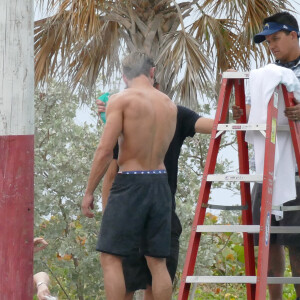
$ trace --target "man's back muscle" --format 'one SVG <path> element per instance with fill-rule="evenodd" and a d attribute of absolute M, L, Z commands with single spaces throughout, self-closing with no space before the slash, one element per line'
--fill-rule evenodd
<path fill-rule="evenodd" d="M 129 88 L 116 96 L 115 100 L 121 102 L 123 115 L 122 134 L 119 140 L 120 147 L 119 164 L 121 171 L 130 170 L 139 170 L 164 169 L 163 161 L 165 154 L 174 135 L 176 123 L 177 108 L 166 95 L 162 93 L 150 86 L 146 87 L 144 86 L 141 88 Z"/>

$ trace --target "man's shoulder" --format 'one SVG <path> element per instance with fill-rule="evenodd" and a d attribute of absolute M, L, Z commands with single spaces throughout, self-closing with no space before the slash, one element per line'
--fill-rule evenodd
<path fill-rule="evenodd" d="M 110 96 L 108 104 L 110 104 L 110 106 L 120 106 L 127 103 L 128 100 L 129 102 L 130 96 L 130 95 L 124 91 L 121 91 L 121 92 L 114 94 L 111 96 Z"/>

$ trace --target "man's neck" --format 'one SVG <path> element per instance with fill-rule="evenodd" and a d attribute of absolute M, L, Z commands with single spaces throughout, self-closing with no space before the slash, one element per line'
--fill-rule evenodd
<path fill-rule="evenodd" d="M 291 60 L 290 60 L 287 62 L 282 61 L 278 60 L 276 60 L 276 64 L 280 66 L 282 66 L 288 68 L 292 68 L 297 65 L 298 65 L 300 58 L 300 52 L 299 54 L 295 59 Z"/>
<path fill-rule="evenodd" d="M 137 76 L 139 77 L 134 78 L 128 82 L 128 87 L 131 88 L 151 87 L 153 85 L 150 78 L 144 75 Z"/>

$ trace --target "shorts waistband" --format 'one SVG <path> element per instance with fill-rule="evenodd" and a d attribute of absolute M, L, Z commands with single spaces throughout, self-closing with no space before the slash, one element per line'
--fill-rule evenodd
<path fill-rule="evenodd" d="M 160 170 L 147 170 L 131 171 L 119 171 L 118 174 L 136 174 L 141 175 L 148 174 L 146 175 L 151 174 L 167 174 L 166 170 L 162 169 Z"/>

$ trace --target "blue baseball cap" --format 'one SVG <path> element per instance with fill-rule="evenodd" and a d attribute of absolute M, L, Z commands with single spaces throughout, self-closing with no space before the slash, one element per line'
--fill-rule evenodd
<path fill-rule="evenodd" d="M 293 31 L 297 32 L 297 33 L 299 37 L 299 31 L 295 28 L 289 25 L 279 23 L 275 22 L 269 22 L 264 25 L 263 31 L 259 33 L 254 36 L 254 42 L 256 43 L 260 43 L 264 41 L 266 35 L 270 35 L 277 32 L 281 30 L 284 30 L 292 32 Z"/>

